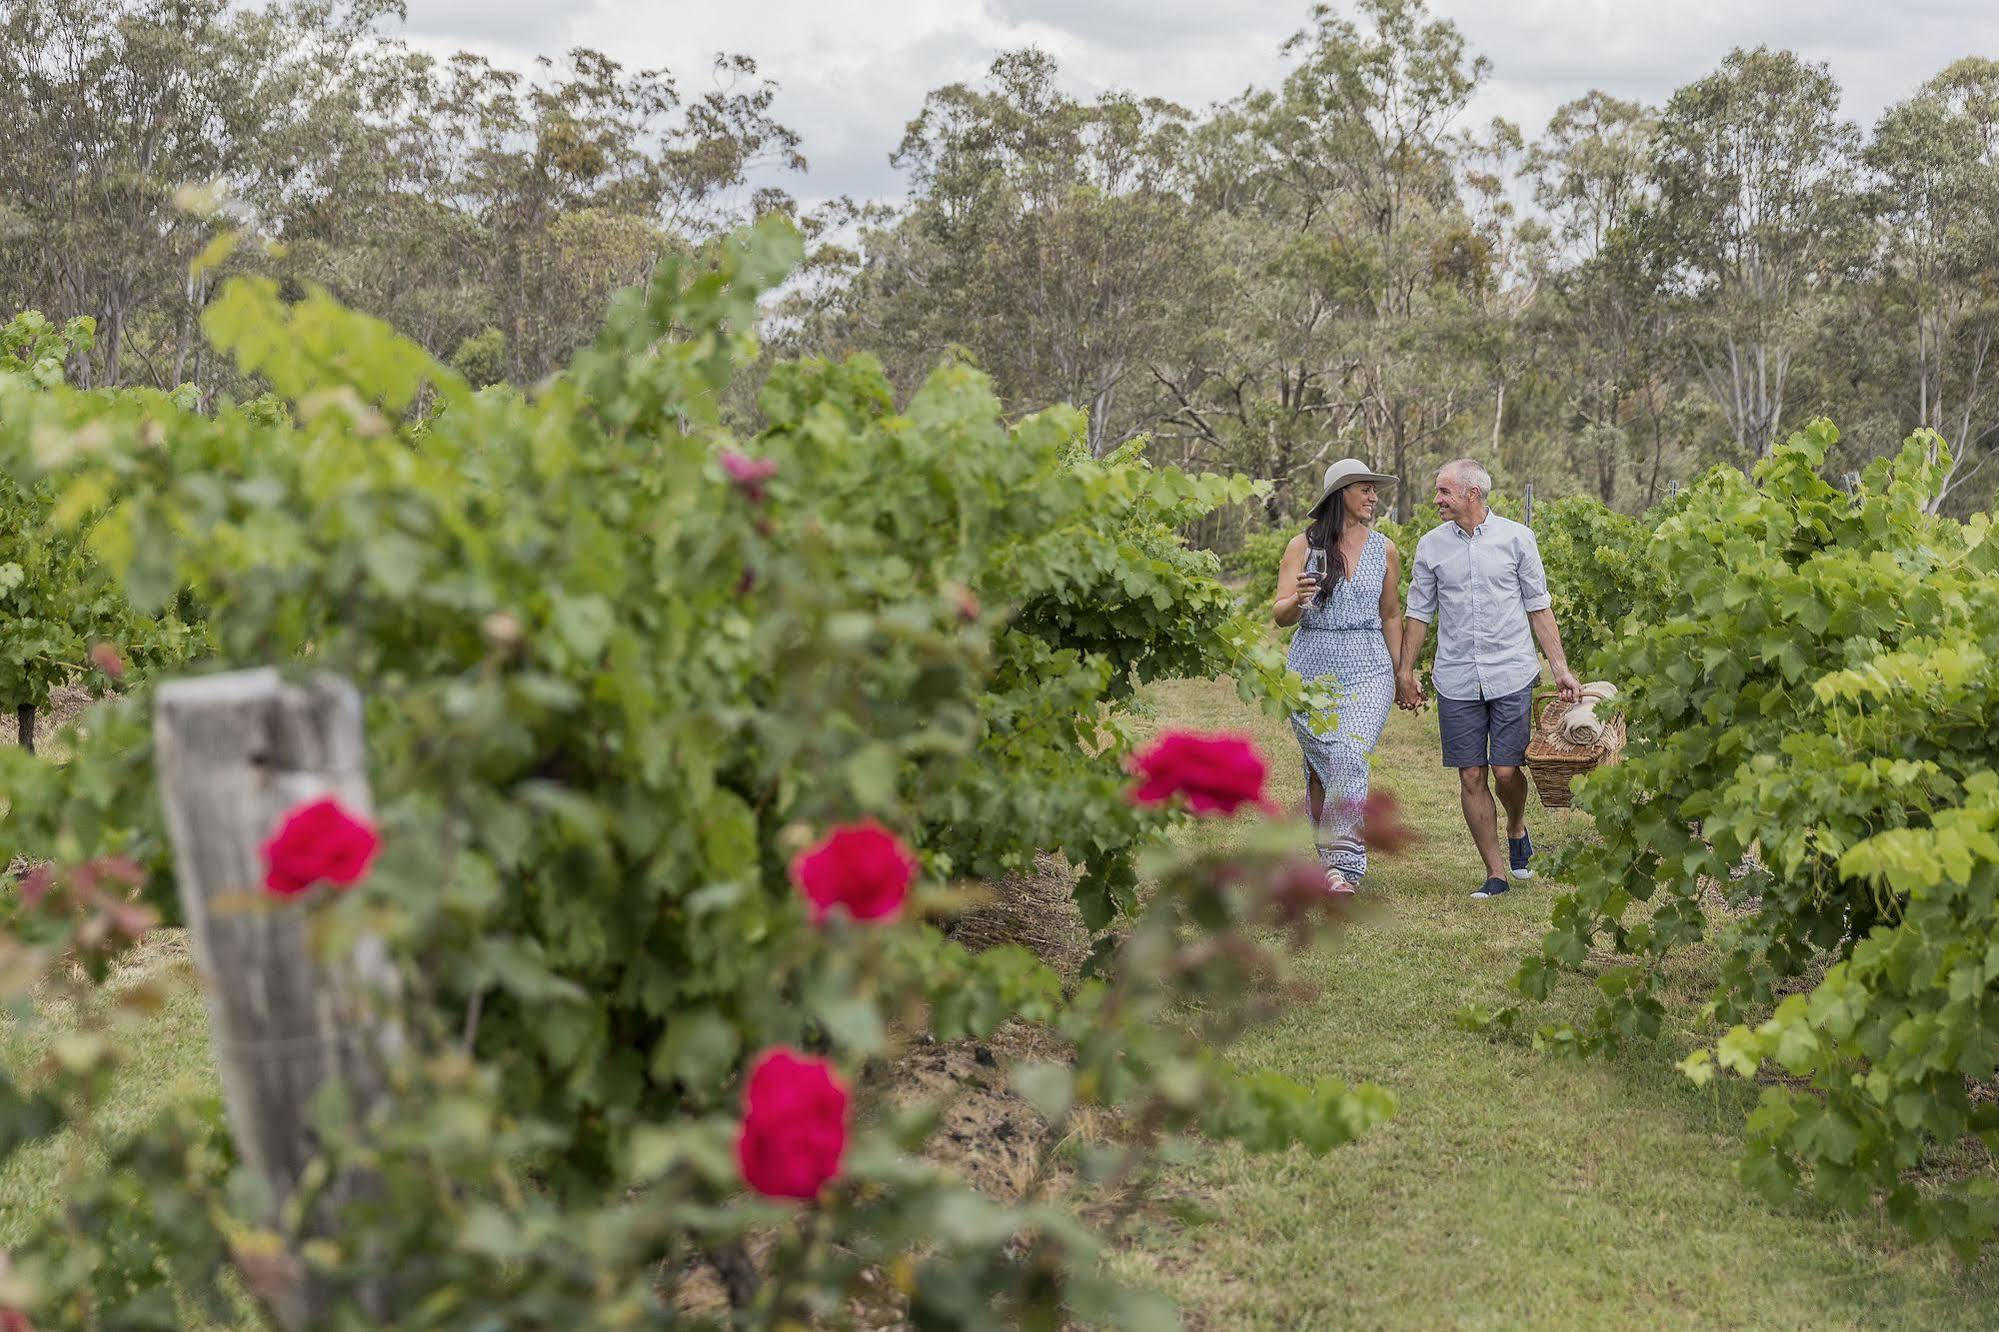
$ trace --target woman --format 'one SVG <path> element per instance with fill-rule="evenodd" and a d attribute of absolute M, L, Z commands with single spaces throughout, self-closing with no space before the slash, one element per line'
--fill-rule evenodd
<path fill-rule="evenodd" d="M 1338 695 L 1337 726 L 1316 732 L 1306 714 L 1293 714 L 1292 723 L 1304 754 L 1311 815 L 1330 890 L 1348 895 L 1356 889 L 1368 863 L 1359 833 L 1361 811 L 1369 791 L 1369 759 L 1392 705 L 1400 650 L 1399 555 L 1393 543 L 1371 529 L 1382 487 L 1397 479 L 1372 472 L 1357 459 L 1342 459 L 1326 471 L 1322 495 L 1311 511 L 1308 530 L 1289 541 L 1282 560 L 1273 615 L 1279 626 L 1300 625 L 1289 650 L 1289 666 L 1308 681 L 1330 677 Z"/>

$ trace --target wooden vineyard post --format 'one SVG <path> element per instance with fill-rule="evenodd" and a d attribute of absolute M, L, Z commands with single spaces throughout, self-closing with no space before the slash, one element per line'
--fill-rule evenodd
<path fill-rule="evenodd" d="M 231 1131 L 244 1162 L 267 1183 L 273 1206 L 283 1208 L 319 1147 L 313 1127 L 313 1101 L 328 1084 L 341 1085 L 358 1120 L 384 1097 L 382 1064 L 402 1048 L 402 1032 L 392 1013 L 397 981 L 381 939 L 365 937 L 338 959 L 321 959 L 313 949 L 306 900 L 274 899 L 263 892 L 262 845 L 290 808 L 328 794 L 359 814 L 371 811 L 359 696 L 349 683 L 329 676 L 293 685 L 268 668 L 176 681 L 158 690 L 154 721 L 157 773 L 190 945 L 207 993 L 213 1047 Z M 292 1256 L 286 1280 L 267 1296 L 287 1327 L 316 1327 L 328 1313 L 328 1293 Z M 305 1228 L 370 1186 L 367 1179 L 352 1174 L 330 1180 Z M 363 1304 L 380 1305 L 387 1297 L 380 1289 L 362 1292 Z"/>

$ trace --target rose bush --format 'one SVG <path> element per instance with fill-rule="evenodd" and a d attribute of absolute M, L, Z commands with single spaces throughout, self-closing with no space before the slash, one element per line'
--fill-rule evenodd
<path fill-rule="evenodd" d="M 868 360 L 775 367 L 753 443 L 715 416 L 731 377 L 753 358 L 756 305 L 796 257 L 796 237 L 771 224 L 620 298 L 600 339 L 534 395 L 470 386 L 382 327 L 316 294 L 293 306 L 255 280 L 225 287 L 206 313 L 208 335 L 282 402 L 197 416 L 161 400 L 83 394 L 0 375 L 0 468 L 50 488 L 57 515 L 90 515 L 89 548 L 141 609 L 198 600 L 217 667 L 273 663 L 341 672 L 364 693 L 379 853 L 349 891 L 311 895 L 315 940 L 336 950 L 362 931 L 384 937 L 404 967 L 411 1060 L 393 1071 L 394 1112 L 361 1124 L 325 1107 L 328 1168 L 359 1161 L 382 1185 L 339 1219 L 338 1243 L 317 1245 L 258 1207 L 229 1156 L 213 1101 L 178 1106 L 137 1137 L 90 1141 L 85 1109 L 121 1056 L 114 1010 L 89 1059 L 0 1105 L 0 1144 L 78 1125 L 74 1197 L 18 1258 L 51 1322 L 89 1322 L 138 1299 L 221 1319 L 239 1285 L 261 1298 L 309 1276 L 356 1299 L 387 1270 L 431 1324 L 630 1325 L 672 1306 L 672 1284 L 704 1264 L 768 1319 L 810 1317 L 884 1270 L 917 1272 L 902 1299 L 931 1318 L 1136 1316 L 1096 1271 L 1094 1240 L 1045 1198 L 988 1204 L 915 1159 L 932 1119 L 858 1104 L 841 1167 L 802 1215 L 744 1193 L 738 1116 L 748 1052 L 788 1047 L 831 1062 L 862 1099 L 857 1070 L 913 1034 L 984 1035 L 1011 1015 L 1054 1024 L 1075 1046 L 1075 1064 L 1020 1071 L 1022 1087 L 1060 1130 L 1079 1103 L 1111 1108 L 1134 1136 L 1092 1160 L 1089 1183 L 1128 1192 L 1168 1135 L 1203 1130 L 1261 1149 L 1337 1146 L 1389 1111 L 1378 1090 L 1237 1076 L 1216 1052 L 1283 993 L 1261 926 L 1311 917 L 1283 890 L 1289 830 L 1258 832 L 1228 857 L 1159 855 L 1143 912 L 1134 887 L 1168 816 L 1129 799 L 1124 701 L 1148 678 L 1233 671 L 1246 695 L 1286 712 L 1312 701 L 1175 531 L 1193 515 L 1252 493 L 1249 483 L 1149 467 L 1137 446 L 1094 460 L 1067 408 L 1007 424 L 977 373 L 947 367 L 901 407 Z M 85 717 L 64 766 L 0 753 L 0 852 L 80 863 L 121 855 L 144 872 L 143 899 L 171 916 L 176 900 L 152 774 L 143 680 Z M 1071 857 L 1086 919 L 1108 925 L 1091 979 L 1067 983 L 1018 947 L 968 954 L 923 918 L 954 881 L 1023 869 L 1044 849 Z M 908 837 L 906 856 L 875 835 L 813 840 L 871 819 Z M 354 868 L 355 839 L 286 878 Z M 37 913 L 22 926 L 55 949 L 75 926 Z M 1244 781 L 1187 770 L 1186 784 L 1223 799 Z M 53 436 L 88 444 L 53 459 L 33 443 Z M 750 1263 L 747 1239 L 776 1229 L 780 1244 Z"/>

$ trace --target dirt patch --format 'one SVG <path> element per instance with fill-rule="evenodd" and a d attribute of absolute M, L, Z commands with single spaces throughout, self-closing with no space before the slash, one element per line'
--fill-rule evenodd
<path fill-rule="evenodd" d="M 929 1105 L 940 1110 L 938 1125 L 925 1147 L 924 1155 L 963 1179 L 968 1185 L 1001 1202 L 1017 1202 L 1036 1185 L 1050 1124 L 1025 1100 L 1008 1087 L 1007 1069 L 1021 1062 L 1068 1062 L 1073 1056 L 1068 1045 L 1047 1028 L 1010 1020 L 985 1041 L 969 1039 L 940 1044 L 922 1039 L 871 1075 L 871 1091 L 899 1109 Z M 1057 1194 L 1067 1186 L 1051 1178 L 1040 1181 Z"/>
<path fill-rule="evenodd" d="M 983 901 L 945 926 L 945 934 L 974 952 L 1007 944 L 1023 945 L 1068 981 L 1076 979 L 1088 954 L 1091 936 L 1072 897 L 1077 873 L 1062 857 L 1045 853 L 1037 856 L 1033 873 L 1008 876 L 988 886 Z"/>

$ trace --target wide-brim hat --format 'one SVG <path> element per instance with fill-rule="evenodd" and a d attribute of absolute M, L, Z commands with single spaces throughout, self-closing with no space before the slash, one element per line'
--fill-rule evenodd
<path fill-rule="evenodd" d="M 1399 479 L 1393 476 L 1372 471 L 1366 464 L 1356 458 L 1345 458 L 1335 462 L 1326 470 L 1321 496 L 1309 512 L 1314 516 L 1320 513 L 1340 489 L 1358 482 L 1371 482 L 1381 485 L 1398 484 Z"/>

